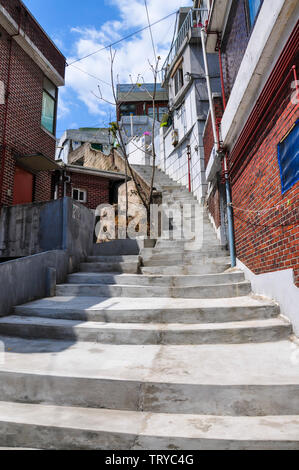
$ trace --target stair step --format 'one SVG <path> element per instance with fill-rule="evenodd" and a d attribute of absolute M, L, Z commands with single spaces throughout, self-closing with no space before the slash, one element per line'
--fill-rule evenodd
<path fill-rule="evenodd" d="M 15 446 L 36 446 L 41 449 L 88 450 L 129 450 L 181 449 L 208 450 L 244 450 L 248 449 L 265 450 L 290 450 L 299 448 L 299 416 L 262 417 L 216 417 L 196 415 L 154 414 L 142 412 L 133 412 L 114 410 L 77 408 L 40 405 L 17 404 L 6 402 L 0 402 L 0 442 L 2 446 L 13 442 Z"/>
<path fill-rule="evenodd" d="M 168 345 L 233 343 L 257 343 L 287 339 L 292 333 L 291 325 L 280 318 L 264 320 L 255 320 L 230 323 L 188 324 L 156 324 L 87 322 L 79 323 L 73 320 L 63 320 L 46 318 L 17 316 L 12 315 L 0 319 L 0 335 L 27 338 L 65 340 L 72 340 L 107 344 L 130 345 L 149 344 L 156 345 L 161 344 Z"/>
<path fill-rule="evenodd" d="M 184 299 L 162 298 L 135 298 L 67 297 L 56 297 L 34 301 L 14 308 L 14 314 L 19 315 L 35 316 L 82 321 L 86 321 L 136 323 L 147 323 L 151 322 L 162 323 L 202 323 L 231 322 L 245 320 L 264 319 L 276 317 L 279 313 L 279 308 L 277 304 L 261 297 L 249 296 L 235 297 L 227 299 Z"/>
<path fill-rule="evenodd" d="M 298 367 L 289 360 L 291 350 L 289 341 L 248 344 L 226 344 L 173 346 L 161 345 L 113 345 L 98 343 L 73 343 L 65 341 L 45 340 L 28 340 L 15 338 L 1 337 L 4 341 L 6 349 L 4 365 L 0 365 L 0 400 L 29 403 L 46 403 L 67 406 L 77 406 L 160 413 L 195 414 L 237 416 L 291 415 L 299 413 L 299 384 Z"/>
<path fill-rule="evenodd" d="M 94 264 L 90 262 L 90 271 L 72 274 L 68 276 L 68 283 L 81 284 L 124 285 L 155 286 L 160 287 L 164 286 L 173 287 L 198 286 L 203 285 L 220 284 L 243 281 L 245 279 L 243 271 L 236 272 L 202 275 L 181 275 L 177 276 L 161 275 L 120 274 L 116 273 L 107 274 L 99 273 L 93 270 Z"/>
<path fill-rule="evenodd" d="M 239 282 L 199 286 L 185 287 L 168 287 L 146 286 L 138 285 L 134 286 L 120 285 L 82 284 L 61 284 L 56 286 L 56 295 L 61 296 L 83 296 L 116 297 L 159 297 L 182 298 L 223 298 L 236 297 L 249 294 L 251 291 L 251 283 L 246 281 Z"/>
<path fill-rule="evenodd" d="M 106 255 L 108 256 L 101 255 L 103 256 L 89 256 L 86 258 L 86 262 L 97 262 L 104 263 L 102 262 L 113 263 L 131 263 L 133 262 L 138 263 L 140 259 L 140 255 L 122 255 L 114 256 Z"/>
<path fill-rule="evenodd" d="M 137 274 L 139 271 L 139 262 L 96 262 L 94 263 L 90 262 L 85 263 L 80 263 L 80 271 L 85 272 L 89 272 L 91 265 L 94 272 L 101 272 L 122 273 L 126 273 Z"/>
<path fill-rule="evenodd" d="M 148 265 L 140 268 L 142 273 L 145 275 L 195 275 L 211 274 L 222 273 L 226 270 L 231 266 L 230 262 L 224 263 L 223 264 L 217 263 L 213 263 L 214 260 L 210 262 L 206 262 L 202 264 L 193 264 L 185 265 L 187 264 L 178 263 L 171 265 L 166 266 L 166 262 L 163 267 L 163 261 L 152 265 Z"/>
<path fill-rule="evenodd" d="M 216 259 L 220 260 L 218 264 L 231 264 L 227 261 L 222 261 L 228 257 L 224 257 L 225 251 L 219 251 L 218 256 L 213 252 L 206 251 L 201 254 L 194 254 L 194 256 L 189 255 L 188 252 L 183 252 L 171 253 L 167 256 L 159 253 L 149 256 L 142 256 L 142 267 L 152 267 L 157 266 L 172 267 L 174 270 L 178 265 L 183 265 L 187 268 L 192 266 L 199 268 L 206 264 L 214 264 Z"/>

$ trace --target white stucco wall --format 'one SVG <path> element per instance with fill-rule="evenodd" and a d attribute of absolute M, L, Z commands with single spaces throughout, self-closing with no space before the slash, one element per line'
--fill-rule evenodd
<path fill-rule="evenodd" d="M 177 182 L 188 187 L 188 168 L 187 145 L 191 145 L 191 175 L 192 191 L 199 201 L 203 199 L 206 188 L 206 184 L 204 166 L 204 157 L 202 139 L 202 135 L 200 131 L 200 126 L 204 126 L 197 120 L 196 95 L 195 84 L 193 84 L 186 94 L 184 102 L 178 110 L 174 111 L 173 118 L 173 129 L 178 131 L 179 144 L 175 147 L 172 144 L 172 128 L 164 133 L 164 142 L 161 142 L 161 168 L 164 169 L 164 159 L 166 164 L 166 173 Z"/>
<path fill-rule="evenodd" d="M 296 287 L 294 283 L 293 273 L 293 269 L 289 269 L 256 275 L 245 265 L 241 261 L 237 259 L 237 267 L 241 269 L 245 272 L 245 276 L 252 284 L 252 289 L 254 293 L 266 296 L 273 299 L 279 303 L 282 314 L 289 318 L 293 325 L 294 331 L 297 336 L 299 336 L 299 288 Z"/>

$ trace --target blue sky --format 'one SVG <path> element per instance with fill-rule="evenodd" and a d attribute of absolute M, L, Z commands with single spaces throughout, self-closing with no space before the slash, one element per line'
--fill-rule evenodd
<path fill-rule="evenodd" d="M 143 0 L 69 0 L 23 0 L 25 4 L 70 62 L 79 57 L 84 56 L 147 25 L 147 18 Z M 109 55 L 107 51 L 94 55 L 76 64 L 83 72 L 72 66 L 67 67 L 66 80 L 66 86 L 60 89 L 57 131 L 58 138 L 67 128 L 107 126 L 110 120 L 115 115 L 114 107 L 101 100 L 101 96 L 108 101 L 112 101 L 111 87 L 106 83 L 110 83 L 110 64 Z M 121 83 L 130 83 L 131 80 L 136 81 L 139 74 L 144 81 L 151 82 L 152 78 L 149 62 L 153 63 L 154 54 L 148 29 L 130 39 L 119 44 L 116 48 L 115 75 Z M 162 63 L 166 56 L 172 39 L 175 22 L 175 14 L 168 19 L 154 27 L 153 31 L 156 53 L 162 57 Z M 147 0 L 151 23 L 175 11 L 181 6 L 191 6 L 193 2 L 189 0 Z M 91 77 L 85 73 L 96 76 L 99 80 Z"/>

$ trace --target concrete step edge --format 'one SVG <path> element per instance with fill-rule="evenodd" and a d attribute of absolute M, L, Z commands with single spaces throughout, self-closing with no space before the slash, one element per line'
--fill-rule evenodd
<path fill-rule="evenodd" d="M 192 449 L 274 449 L 299 449 L 299 415 L 286 416 L 246 417 L 230 417 L 199 415 L 183 415 L 126 411 L 45 405 L 36 405 L 6 402 L 0 402 L 0 445 L 7 445 L 7 434 L 10 434 L 10 445 L 21 447 L 32 447 L 56 449 L 101 449 L 105 450 L 118 449 L 167 449 L 171 448 Z M 22 426 L 23 433 L 18 432 Z M 283 436 L 280 429 L 284 429 Z"/>

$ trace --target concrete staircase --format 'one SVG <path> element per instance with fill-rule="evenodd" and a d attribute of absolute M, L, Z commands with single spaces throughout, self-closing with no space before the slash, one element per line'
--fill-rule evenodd
<path fill-rule="evenodd" d="M 203 209 L 197 207 L 202 216 L 202 240 L 159 240 L 154 248 L 143 248 L 139 255 L 99 255 L 97 251 L 81 265 L 80 272 L 68 276 L 67 284 L 57 286 L 56 296 L 15 307 L 13 315 L 0 319 L 0 338 L 6 345 L 5 361 L 0 367 L 0 446 L 53 449 L 299 449 L 299 369 L 292 357 L 296 344 L 290 341 L 291 326 L 280 314 L 278 305 L 268 299 L 252 295 L 249 284 L 241 271 L 229 269 L 228 253 L 219 244 Z M 191 195 L 160 172 L 158 184 L 162 187 L 165 203 L 189 201 L 198 206 Z"/>

